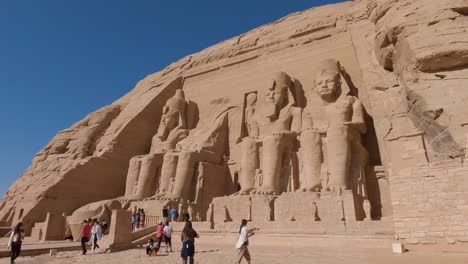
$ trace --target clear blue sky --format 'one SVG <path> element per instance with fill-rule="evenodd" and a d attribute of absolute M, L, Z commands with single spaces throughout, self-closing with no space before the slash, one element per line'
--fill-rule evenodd
<path fill-rule="evenodd" d="M 342 1 L 334 0 L 243 0 L 232 1 L 210 0 L 186 0 L 182 1 L 168 0 L 85 0 L 75 1 L 53 0 L 0 0 L 0 196 L 4 193 L 11 184 L 30 164 L 32 158 L 58 131 L 68 127 L 89 113 L 114 101 L 131 90 L 137 81 L 179 59 L 221 41 L 275 20 L 290 13 L 319 5 Z"/>

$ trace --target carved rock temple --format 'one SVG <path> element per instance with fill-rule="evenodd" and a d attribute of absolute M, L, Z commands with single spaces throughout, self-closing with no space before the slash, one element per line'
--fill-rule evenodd
<path fill-rule="evenodd" d="M 162 206 L 175 207 L 190 213 L 194 222 L 214 230 L 234 230 L 242 218 L 267 231 L 279 232 L 287 226 L 288 232 L 332 234 L 390 234 L 402 241 L 468 241 L 468 168 L 465 162 L 468 133 L 468 2 L 459 0 L 360 0 L 319 7 L 291 14 L 278 20 L 190 55 L 143 79 L 125 96 L 87 116 L 69 128 L 59 132 L 34 158 L 30 167 L 14 182 L 0 203 L 0 234 L 5 235 L 19 220 L 24 223 L 28 236 L 46 231 L 49 221 L 62 221 L 65 227 L 51 235 L 50 239 L 60 238 L 67 228 L 74 233 L 83 219 L 94 217 L 111 221 L 112 211 L 143 208 L 148 216 L 161 217 Z"/>

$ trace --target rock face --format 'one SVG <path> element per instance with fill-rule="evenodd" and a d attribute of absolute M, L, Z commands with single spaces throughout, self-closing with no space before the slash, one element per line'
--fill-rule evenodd
<path fill-rule="evenodd" d="M 31 165 L 9 189 L 0 205 L 0 219 L 5 227 L 23 221 L 28 232 L 35 223 L 44 221 L 47 213 L 90 215 L 86 208 L 99 208 L 116 200 L 137 203 L 145 200 L 166 201 L 174 205 L 188 200 L 188 208 L 201 220 L 228 222 L 242 217 L 259 221 L 319 221 L 378 220 L 393 219 L 395 233 L 401 238 L 415 239 L 430 238 L 466 239 L 468 235 L 468 214 L 463 213 L 468 205 L 468 168 L 464 165 L 468 119 L 466 104 L 468 100 L 468 2 L 463 0 L 361 0 L 324 6 L 288 15 L 284 18 L 225 41 L 182 59 L 140 81 L 131 92 L 112 104 L 94 112 L 70 128 L 60 132 L 34 158 Z"/>

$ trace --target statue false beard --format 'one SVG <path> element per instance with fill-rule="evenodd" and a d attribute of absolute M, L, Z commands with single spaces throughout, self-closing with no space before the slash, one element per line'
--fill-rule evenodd
<path fill-rule="evenodd" d="M 278 115 L 278 105 L 274 103 L 267 103 L 265 107 L 265 111 L 266 115 L 270 120 L 274 120 L 277 119 Z"/>
<path fill-rule="evenodd" d="M 168 129 L 165 127 L 161 127 L 158 131 L 157 137 L 162 141 L 166 140 L 168 135 Z"/>

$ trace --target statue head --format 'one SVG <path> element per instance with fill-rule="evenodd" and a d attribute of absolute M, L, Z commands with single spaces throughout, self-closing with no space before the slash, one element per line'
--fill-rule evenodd
<path fill-rule="evenodd" d="M 320 69 L 316 76 L 315 83 L 315 89 L 317 93 L 323 100 L 328 101 L 335 101 L 341 86 L 340 65 L 338 61 L 334 59 L 328 59 L 320 63 Z"/>
<path fill-rule="evenodd" d="M 167 139 L 169 132 L 179 125 L 185 128 L 185 109 L 186 103 L 184 94 L 181 89 L 177 89 L 173 97 L 168 100 L 163 108 L 160 124 L 158 130 L 157 137 L 163 140 Z"/>
<path fill-rule="evenodd" d="M 291 78 L 286 73 L 282 72 L 278 72 L 274 74 L 272 85 L 267 89 L 269 89 L 267 93 L 266 99 L 267 107 L 267 117 L 271 119 L 276 119 L 278 116 L 281 109 L 285 107 L 288 103 L 288 91 L 291 85 Z"/>

